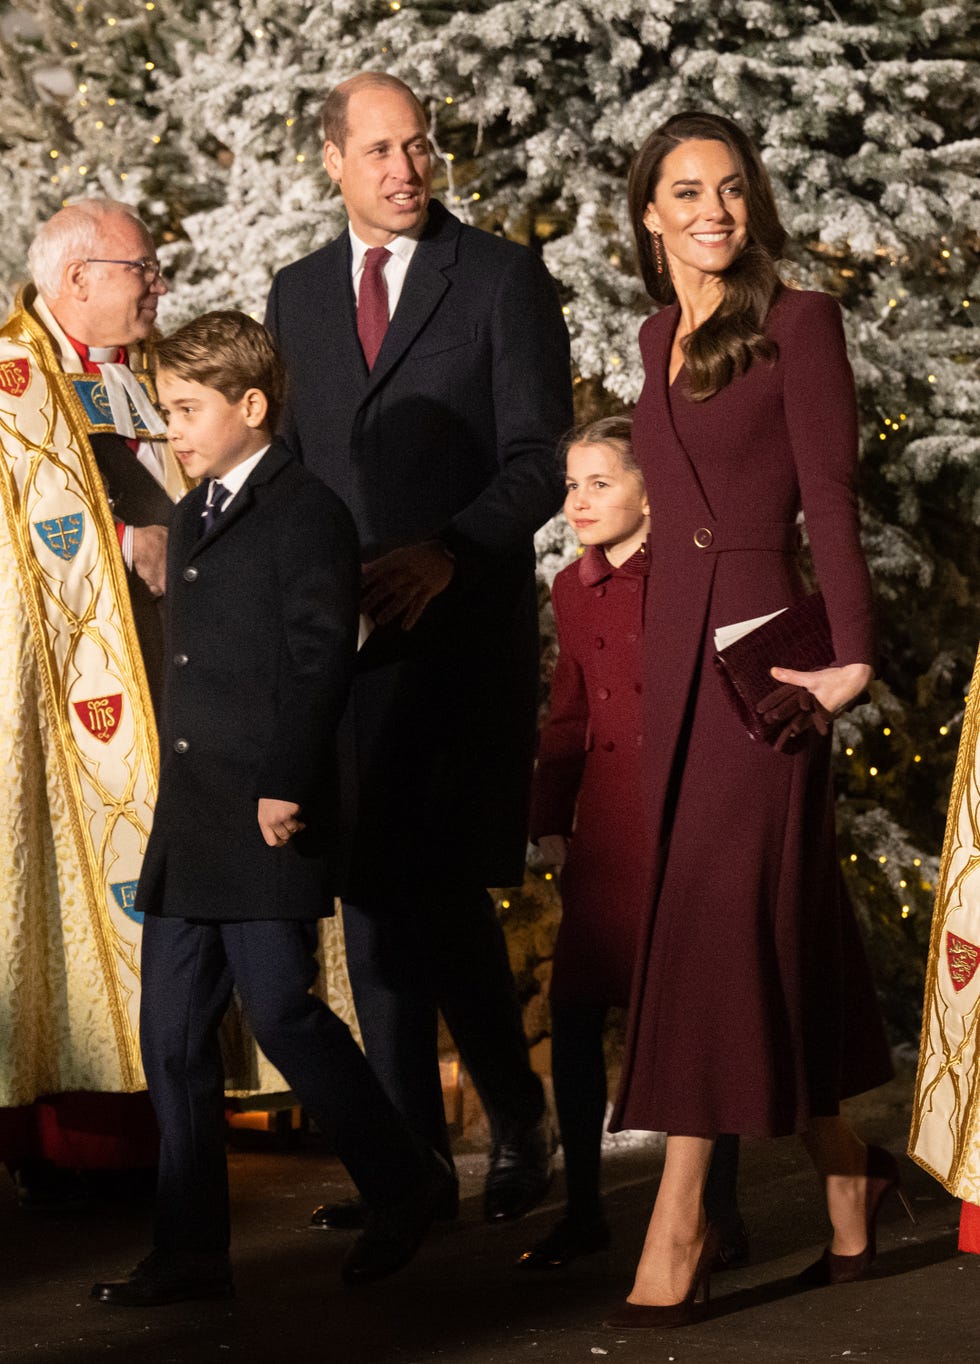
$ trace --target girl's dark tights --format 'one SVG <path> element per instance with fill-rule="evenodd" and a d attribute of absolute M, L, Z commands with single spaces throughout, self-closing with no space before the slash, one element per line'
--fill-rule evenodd
<path fill-rule="evenodd" d="M 596 1003 L 551 1003 L 552 1030 L 552 1071 L 555 1101 L 564 1153 L 567 1212 L 574 1220 L 591 1221 L 600 1217 L 601 1138 L 607 1099 L 607 1084 L 603 1036 L 608 1007 Z M 739 1155 L 739 1137 L 724 1133 L 717 1138 L 704 1194 L 705 1210 L 709 1220 L 717 1225 L 723 1236 L 740 1226 L 736 1192 Z"/>
<path fill-rule="evenodd" d="M 607 1087 L 603 1035 L 607 1006 L 586 1003 L 564 1004 L 553 1002 L 551 1007 L 552 1027 L 552 1070 L 555 1102 L 564 1154 L 567 1209 L 569 1217 L 583 1221 L 597 1220 L 600 1212 L 599 1182 L 602 1132 L 607 1098 Z"/>

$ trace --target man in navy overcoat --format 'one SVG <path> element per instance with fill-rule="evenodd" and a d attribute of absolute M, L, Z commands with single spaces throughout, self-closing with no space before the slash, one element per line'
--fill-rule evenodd
<path fill-rule="evenodd" d="M 448 1157 L 437 1055 L 437 1009 L 441 1010 L 489 1115 L 494 1143 L 484 1208 L 489 1221 L 519 1216 L 544 1196 L 550 1162 L 541 1085 L 531 1070 L 506 948 L 486 887 L 518 884 L 523 875 L 537 695 L 538 653 L 533 534 L 558 508 L 563 494 L 555 447 L 572 420 L 568 338 L 553 283 L 539 258 L 530 249 L 462 224 L 430 196 L 432 169 L 424 112 L 411 90 L 393 78 L 366 72 L 337 88 L 326 101 L 324 165 L 345 199 L 350 230 L 275 276 L 266 318 L 286 361 L 291 391 L 282 434 L 304 463 L 340 495 L 354 514 L 365 562 L 362 607 L 375 626 L 363 648 L 345 728 L 344 787 L 351 801 L 350 864 L 343 912 L 351 982 L 367 1054 L 392 1098 L 417 1132 Z M 361 1210 L 332 1204 L 314 1216 L 323 1226 L 353 1225 Z"/>

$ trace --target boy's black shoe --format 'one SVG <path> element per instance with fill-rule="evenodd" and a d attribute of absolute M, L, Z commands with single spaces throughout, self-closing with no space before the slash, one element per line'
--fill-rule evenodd
<path fill-rule="evenodd" d="M 228 1256 L 219 1254 L 194 1254 L 153 1250 L 125 1279 L 96 1283 L 91 1290 L 91 1298 L 112 1305 L 140 1307 L 156 1306 L 188 1300 L 226 1299 L 235 1296 Z"/>
<path fill-rule="evenodd" d="M 365 1230 L 368 1217 L 368 1207 L 359 1196 L 317 1206 L 311 1216 L 311 1226 L 323 1229 L 341 1231 Z M 455 1221 L 459 1215 L 459 1181 L 455 1179 L 441 1194 L 433 1213 L 433 1220 L 443 1222 Z"/>
<path fill-rule="evenodd" d="M 343 1279 L 352 1286 L 368 1283 L 396 1272 L 413 1258 L 432 1222 L 437 1208 L 448 1196 L 455 1183 L 455 1176 L 442 1156 L 433 1151 L 428 1177 L 419 1189 L 397 1203 L 384 1208 L 369 1210 L 364 1229 L 345 1259 L 342 1270 Z"/>
<path fill-rule="evenodd" d="M 554 1147 L 554 1140 L 547 1117 L 531 1125 L 515 1130 L 507 1139 L 496 1142 L 492 1149 L 484 1193 L 484 1218 L 491 1223 L 515 1220 L 534 1208 L 544 1197 L 551 1183 L 552 1173 L 551 1157 Z"/>

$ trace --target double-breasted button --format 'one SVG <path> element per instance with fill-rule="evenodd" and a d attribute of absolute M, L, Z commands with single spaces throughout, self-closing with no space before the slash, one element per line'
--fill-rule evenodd
<path fill-rule="evenodd" d="M 173 662 L 174 666 L 180 668 L 184 667 L 188 664 L 189 660 L 188 656 L 184 653 L 176 653 L 173 658 Z"/>
<path fill-rule="evenodd" d="M 616 746 L 614 741 L 608 740 L 603 743 L 602 747 L 605 751 L 610 753 L 614 751 Z"/>
<path fill-rule="evenodd" d="M 179 738 L 173 743 L 173 748 L 176 753 L 182 755 L 187 753 L 190 748 L 190 742 L 183 738 Z"/>
<path fill-rule="evenodd" d="M 710 528 L 703 527 L 697 529 L 694 533 L 693 539 L 696 546 L 700 549 L 706 549 L 713 543 L 713 533 Z"/>
<path fill-rule="evenodd" d="M 595 637 L 595 645 L 596 649 L 601 650 L 605 647 L 605 642 L 603 637 Z"/>
<path fill-rule="evenodd" d="M 600 687 L 597 691 L 598 698 L 604 701 L 610 699 L 610 692 L 608 688 L 604 687 Z"/>
<path fill-rule="evenodd" d="M 183 579 L 187 582 L 193 582 L 197 580 L 199 576 L 199 570 L 194 566 L 187 566 L 183 572 Z"/>

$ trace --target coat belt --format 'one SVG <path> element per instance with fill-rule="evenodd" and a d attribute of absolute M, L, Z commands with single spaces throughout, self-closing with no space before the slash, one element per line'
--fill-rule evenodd
<path fill-rule="evenodd" d="M 800 530 L 795 522 L 783 523 L 760 523 L 714 522 L 692 527 L 689 533 L 690 538 L 682 537 L 680 542 L 694 545 L 697 550 L 708 553 L 719 553 L 731 551 L 765 551 L 785 553 L 796 553 L 801 546 Z"/>

